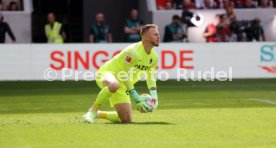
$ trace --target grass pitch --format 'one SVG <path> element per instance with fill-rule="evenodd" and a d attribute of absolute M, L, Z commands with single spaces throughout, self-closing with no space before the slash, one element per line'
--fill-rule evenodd
<path fill-rule="evenodd" d="M 99 90 L 94 82 L 86 82 L 82 81 L 76 82 L 69 81 L 65 82 L 43 82 L 39 81 L 27 82 L 0 82 L 0 148 L 47 148 L 104 147 L 219 147 L 276 147 L 276 79 L 262 79 L 258 80 L 234 80 L 231 82 L 187 82 L 183 81 L 179 82 L 174 81 L 158 82 L 159 100 L 159 108 L 156 112 L 144 114 L 134 111 L 134 124 L 115 124 L 105 120 L 96 120 L 95 124 L 80 123 L 80 118 L 87 110 L 96 96 Z M 137 84 L 138 91 L 141 93 L 147 92 L 144 82 Z M 107 104 L 104 110 L 112 110 Z"/>

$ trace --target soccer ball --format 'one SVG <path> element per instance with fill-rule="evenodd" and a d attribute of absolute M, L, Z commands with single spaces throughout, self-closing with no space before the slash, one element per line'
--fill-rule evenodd
<path fill-rule="evenodd" d="M 148 94 L 142 94 L 140 95 L 141 97 L 149 107 L 146 107 L 147 111 L 148 112 L 152 112 L 154 108 L 154 106 L 156 102 L 156 100 L 152 98 L 152 96 Z M 141 110 L 137 109 L 141 112 L 143 112 L 145 111 Z"/>

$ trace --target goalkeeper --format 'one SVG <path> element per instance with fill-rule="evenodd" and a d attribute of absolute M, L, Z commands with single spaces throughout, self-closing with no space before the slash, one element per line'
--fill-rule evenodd
<path fill-rule="evenodd" d="M 153 108 L 154 111 L 158 105 L 158 101 L 155 76 L 158 62 L 158 58 L 156 52 L 152 47 L 159 46 L 160 38 L 157 25 L 153 24 L 148 24 L 143 26 L 140 32 L 141 38 L 142 36 L 142 41 L 132 44 L 127 47 L 123 50 L 111 60 L 107 62 L 97 71 L 96 76 L 96 83 L 101 89 L 95 101 L 92 106 L 87 113 L 83 116 L 83 120 L 88 122 L 93 123 L 96 118 L 100 118 L 109 120 L 115 122 L 130 123 L 132 120 L 132 113 L 131 102 L 130 98 L 135 102 L 138 110 L 144 112 L 149 112 L 150 108 L 145 102 L 135 89 L 134 84 L 140 79 L 141 71 L 147 75 L 145 77 L 150 94 L 156 102 Z M 116 111 L 99 111 L 100 107 L 109 100 L 111 107 L 114 107 Z"/>

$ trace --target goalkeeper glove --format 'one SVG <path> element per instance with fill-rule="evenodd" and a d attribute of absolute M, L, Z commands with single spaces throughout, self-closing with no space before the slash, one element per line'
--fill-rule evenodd
<path fill-rule="evenodd" d="M 158 99 L 157 90 L 149 90 L 150 94 L 156 102 L 155 101 L 154 110 L 156 110 L 158 106 Z"/>
<path fill-rule="evenodd" d="M 129 91 L 130 97 L 130 98 L 136 102 L 137 104 L 141 102 L 142 100 L 142 99 L 135 89 L 133 89 Z"/>
<path fill-rule="evenodd" d="M 129 91 L 130 97 L 130 98 L 136 102 L 137 109 L 141 112 L 148 112 L 147 108 L 149 108 L 149 106 L 145 103 L 145 99 L 144 101 L 142 97 L 140 97 L 140 96 L 137 92 L 137 91 L 133 89 Z"/>
<path fill-rule="evenodd" d="M 144 113 L 151 112 L 151 110 L 149 110 L 150 106 L 149 108 L 148 104 L 143 101 L 137 104 L 136 105 L 138 111 L 139 109 L 139 112 Z"/>

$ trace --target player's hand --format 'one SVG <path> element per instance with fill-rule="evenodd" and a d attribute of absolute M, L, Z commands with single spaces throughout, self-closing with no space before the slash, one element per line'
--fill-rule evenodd
<path fill-rule="evenodd" d="M 156 110 L 158 106 L 158 101 L 157 99 L 153 108 L 153 110 Z"/>
<path fill-rule="evenodd" d="M 151 107 L 149 106 L 143 101 L 141 102 L 136 104 L 137 110 L 139 110 L 139 112 L 144 113 L 150 112 L 150 110 L 147 110 Z"/>
<path fill-rule="evenodd" d="M 158 106 L 158 99 L 157 90 L 155 89 L 153 90 L 149 90 L 150 94 L 156 102 L 154 106 L 154 109 L 152 110 L 156 110 Z"/>
<path fill-rule="evenodd" d="M 139 103 L 144 101 L 142 99 L 135 89 L 133 89 L 129 91 L 130 98 L 136 102 L 137 105 Z"/>

